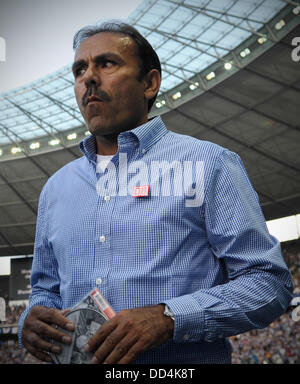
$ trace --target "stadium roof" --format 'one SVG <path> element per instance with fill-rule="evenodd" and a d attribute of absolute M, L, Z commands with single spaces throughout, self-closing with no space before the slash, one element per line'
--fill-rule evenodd
<path fill-rule="evenodd" d="M 299 99 L 300 82 L 299 64 L 291 59 L 291 38 L 300 35 L 299 18 L 300 6 L 277 0 L 267 1 L 222 1 L 222 9 L 217 1 L 163 1 L 146 1 L 128 18 L 151 42 L 158 52 L 163 64 L 163 83 L 161 92 L 151 115 L 161 114 L 169 129 L 205 140 L 213 141 L 236 152 L 241 156 L 260 199 L 266 218 L 270 219 L 300 212 Z M 73 80 L 69 65 L 54 74 L 21 88 L 0 95 L 0 195 L 0 255 L 32 254 L 33 248 L 38 198 L 43 185 L 54 172 L 70 161 L 81 156 L 77 146 L 79 141 L 85 137 L 86 130 L 75 100 L 73 90 Z M 12 154 L 12 146 L 19 149 Z"/>
<path fill-rule="evenodd" d="M 157 52 L 162 62 L 163 78 L 161 89 L 161 95 L 165 93 L 184 82 L 192 85 L 200 81 L 190 79 L 228 55 L 227 61 L 232 62 L 234 68 L 237 64 L 232 51 L 252 35 L 257 38 L 268 38 L 270 43 L 277 41 L 271 32 L 272 24 L 268 30 L 268 21 L 284 8 L 286 3 L 280 0 L 225 0 L 221 1 L 193 0 L 180 1 L 176 0 L 148 0 L 143 2 L 133 13 L 128 20 L 149 40 Z M 11 144 L 17 143 L 30 153 L 38 148 L 30 148 L 31 141 L 37 137 L 50 136 L 54 139 L 62 132 L 85 125 L 76 103 L 73 90 L 73 77 L 70 64 L 58 71 L 42 79 L 25 86 L 0 95 L 0 144 L 3 156 L 10 155 Z M 263 48 L 268 48 L 267 43 Z"/>

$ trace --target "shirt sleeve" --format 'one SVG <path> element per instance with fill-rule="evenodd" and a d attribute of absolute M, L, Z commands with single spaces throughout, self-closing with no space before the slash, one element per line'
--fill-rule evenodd
<path fill-rule="evenodd" d="M 31 274 L 31 280 L 32 292 L 29 299 L 29 305 L 20 317 L 18 325 L 18 336 L 19 346 L 22 347 L 22 332 L 24 322 L 31 308 L 35 306 L 43 306 L 61 309 L 62 307 L 62 303 L 59 291 L 60 280 L 58 273 L 57 261 L 54 255 L 51 245 L 48 240 L 48 225 L 49 223 L 47 215 L 48 212 L 45 185 L 40 195 L 39 202 L 36 229 L 34 252 Z"/>
<path fill-rule="evenodd" d="M 174 336 L 174 342 L 194 342 L 203 340 L 209 342 L 241 333 L 257 328 L 264 328 L 277 318 L 283 314 L 292 298 L 293 286 L 290 273 L 283 259 L 279 241 L 269 234 L 257 194 L 252 186 L 239 155 L 225 149 L 218 157 L 213 174 L 209 182 L 204 201 L 205 222 L 208 240 L 213 253 L 225 267 L 228 278 L 223 284 L 165 301 L 175 315 Z"/>

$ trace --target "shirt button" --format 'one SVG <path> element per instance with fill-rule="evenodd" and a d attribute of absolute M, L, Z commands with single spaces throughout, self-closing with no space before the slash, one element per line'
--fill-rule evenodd
<path fill-rule="evenodd" d="M 142 150 L 143 155 L 144 154 L 146 153 L 146 149 L 144 147 Z"/>
<path fill-rule="evenodd" d="M 100 285 L 102 282 L 102 278 L 100 277 L 99 276 L 96 280 L 96 285 Z"/>
<path fill-rule="evenodd" d="M 183 340 L 188 340 L 190 336 L 188 335 L 190 334 L 186 334 L 183 336 Z"/>
<path fill-rule="evenodd" d="M 110 200 L 110 196 L 108 195 L 107 194 L 104 198 L 104 200 L 108 202 Z"/>
<path fill-rule="evenodd" d="M 104 243 L 106 239 L 104 235 L 103 235 L 101 236 L 100 236 L 99 240 L 100 238 L 100 242 Z"/>

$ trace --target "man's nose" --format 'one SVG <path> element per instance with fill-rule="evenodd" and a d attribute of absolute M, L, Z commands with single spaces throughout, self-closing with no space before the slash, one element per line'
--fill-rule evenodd
<path fill-rule="evenodd" d="M 98 86 L 99 86 L 100 82 L 100 77 L 96 70 L 95 66 L 89 66 L 86 70 L 84 74 L 84 80 L 86 87 L 88 87 L 92 84 Z"/>

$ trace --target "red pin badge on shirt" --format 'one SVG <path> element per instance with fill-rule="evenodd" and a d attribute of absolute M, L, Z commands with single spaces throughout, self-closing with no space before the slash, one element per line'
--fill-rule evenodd
<path fill-rule="evenodd" d="M 133 192 L 132 197 L 145 197 L 149 196 L 150 186 L 148 185 L 144 185 L 140 186 L 135 186 Z"/>

